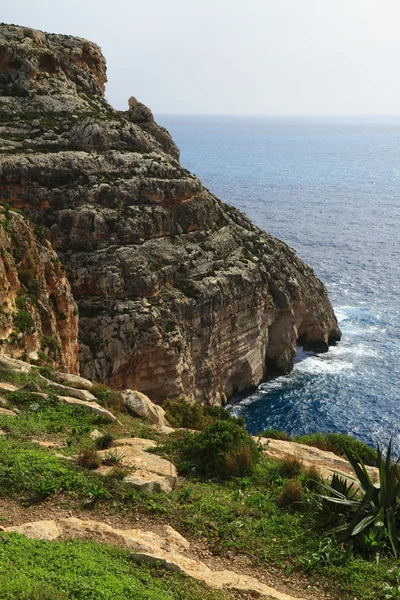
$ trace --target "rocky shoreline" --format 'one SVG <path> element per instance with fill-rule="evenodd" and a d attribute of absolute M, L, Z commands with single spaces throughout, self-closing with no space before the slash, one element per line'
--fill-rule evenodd
<path fill-rule="evenodd" d="M 0 25 L 0 198 L 13 209 L 20 209 L 47 236 L 64 265 L 79 312 L 79 350 L 80 372 L 86 377 L 120 388 L 139 389 L 157 402 L 182 396 L 201 403 L 224 404 L 234 393 L 248 391 L 270 375 L 289 373 L 297 342 L 309 349 L 324 351 L 342 337 L 324 285 L 290 247 L 254 226 L 242 212 L 222 203 L 179 163 L 179 152 L 167 131 L 156 123 L 150 110 L 132 97 L 127 112 L 115 111 L 105 99 L 106 65 L 99 47 L 85 39 L 49 34 L 18 26 Z"/>

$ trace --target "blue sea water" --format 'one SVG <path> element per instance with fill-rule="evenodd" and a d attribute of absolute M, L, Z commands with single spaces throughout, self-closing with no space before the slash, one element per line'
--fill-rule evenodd
<path fill-rule="evenodd" d="M 276 428 L 292 434 L 302 434 L 316 431 L 349 433 L 370 444 L 394 436 L 400 449 L 400 250 L 399 239 L 400 217 L 400 119 L 310 119 L 251 117 L 162 116 L 157 120 L 169 129 L 181 150 L 181 163 L 201 178 L 202 182 L 222 199 L 241 209 L 259 226 L 292 246 L 302 258 L 314 267 L 316 273 L 326 285 L 343 333 L 343 340 L 326 354 L 317 355 L 299 350 L 292 374 L 268 381 L 247 397 L 231 407 L 234 414 L 244 417 L 249 431 L 257 433 L 267 428 Z"/>

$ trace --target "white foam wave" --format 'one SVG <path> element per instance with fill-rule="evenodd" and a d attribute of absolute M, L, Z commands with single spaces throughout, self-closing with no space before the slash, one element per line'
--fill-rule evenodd
<path fill-rule="evenodd" d="M 350 361 L 328 360 L 319 359 L 318 357 L 310 357 L 309 359 L 301 363 L 296 367 L 296 371 L 303 374 L 317 375 L 318 374 L 337 374 L 343 372 L 352 370 L 354 368 L 354 364 Z"/>

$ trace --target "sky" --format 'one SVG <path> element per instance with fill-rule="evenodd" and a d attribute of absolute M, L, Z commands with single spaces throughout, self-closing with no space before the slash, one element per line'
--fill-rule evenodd
<path fill-rule="evenodd" d="M 149 106 L 156 114 L 332 115 L 400 115 L 400 0 L 11 0 L 0 0 L 0 21 L 27 26 L 47 31 L 84 37 L 99 44 L 107 60 L 108 69 L 107 98 L 115 108 L 125 110 L 128 98 L 132 95 Z"/>

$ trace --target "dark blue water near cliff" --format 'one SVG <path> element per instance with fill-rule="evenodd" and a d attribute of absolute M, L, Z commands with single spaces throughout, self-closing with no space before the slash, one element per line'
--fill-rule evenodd
<path fill-rule="evenodd" d="M 204 184 L 224 200 L 244 211 L 258 225 L 291 245 L 326 284 L 343 332 L 343 341 L 326 354 L 320 355 L 299 352 L 292 375 L 271 380 L 232 408 L 234 413 L 245 418 L 248 429 L 254 433 L 272 427 L 296 434 L 318 431 L 337 431 L 350 433 L 369 443 L 394 435 L 400 444 L 400 155 L 400 119 L 353 120 L 349 119 L 294 119 L 211 117 L 164 117 L 158 120 L 169 129 L 181 150 L 182 163 L 201 178 Z"/>

